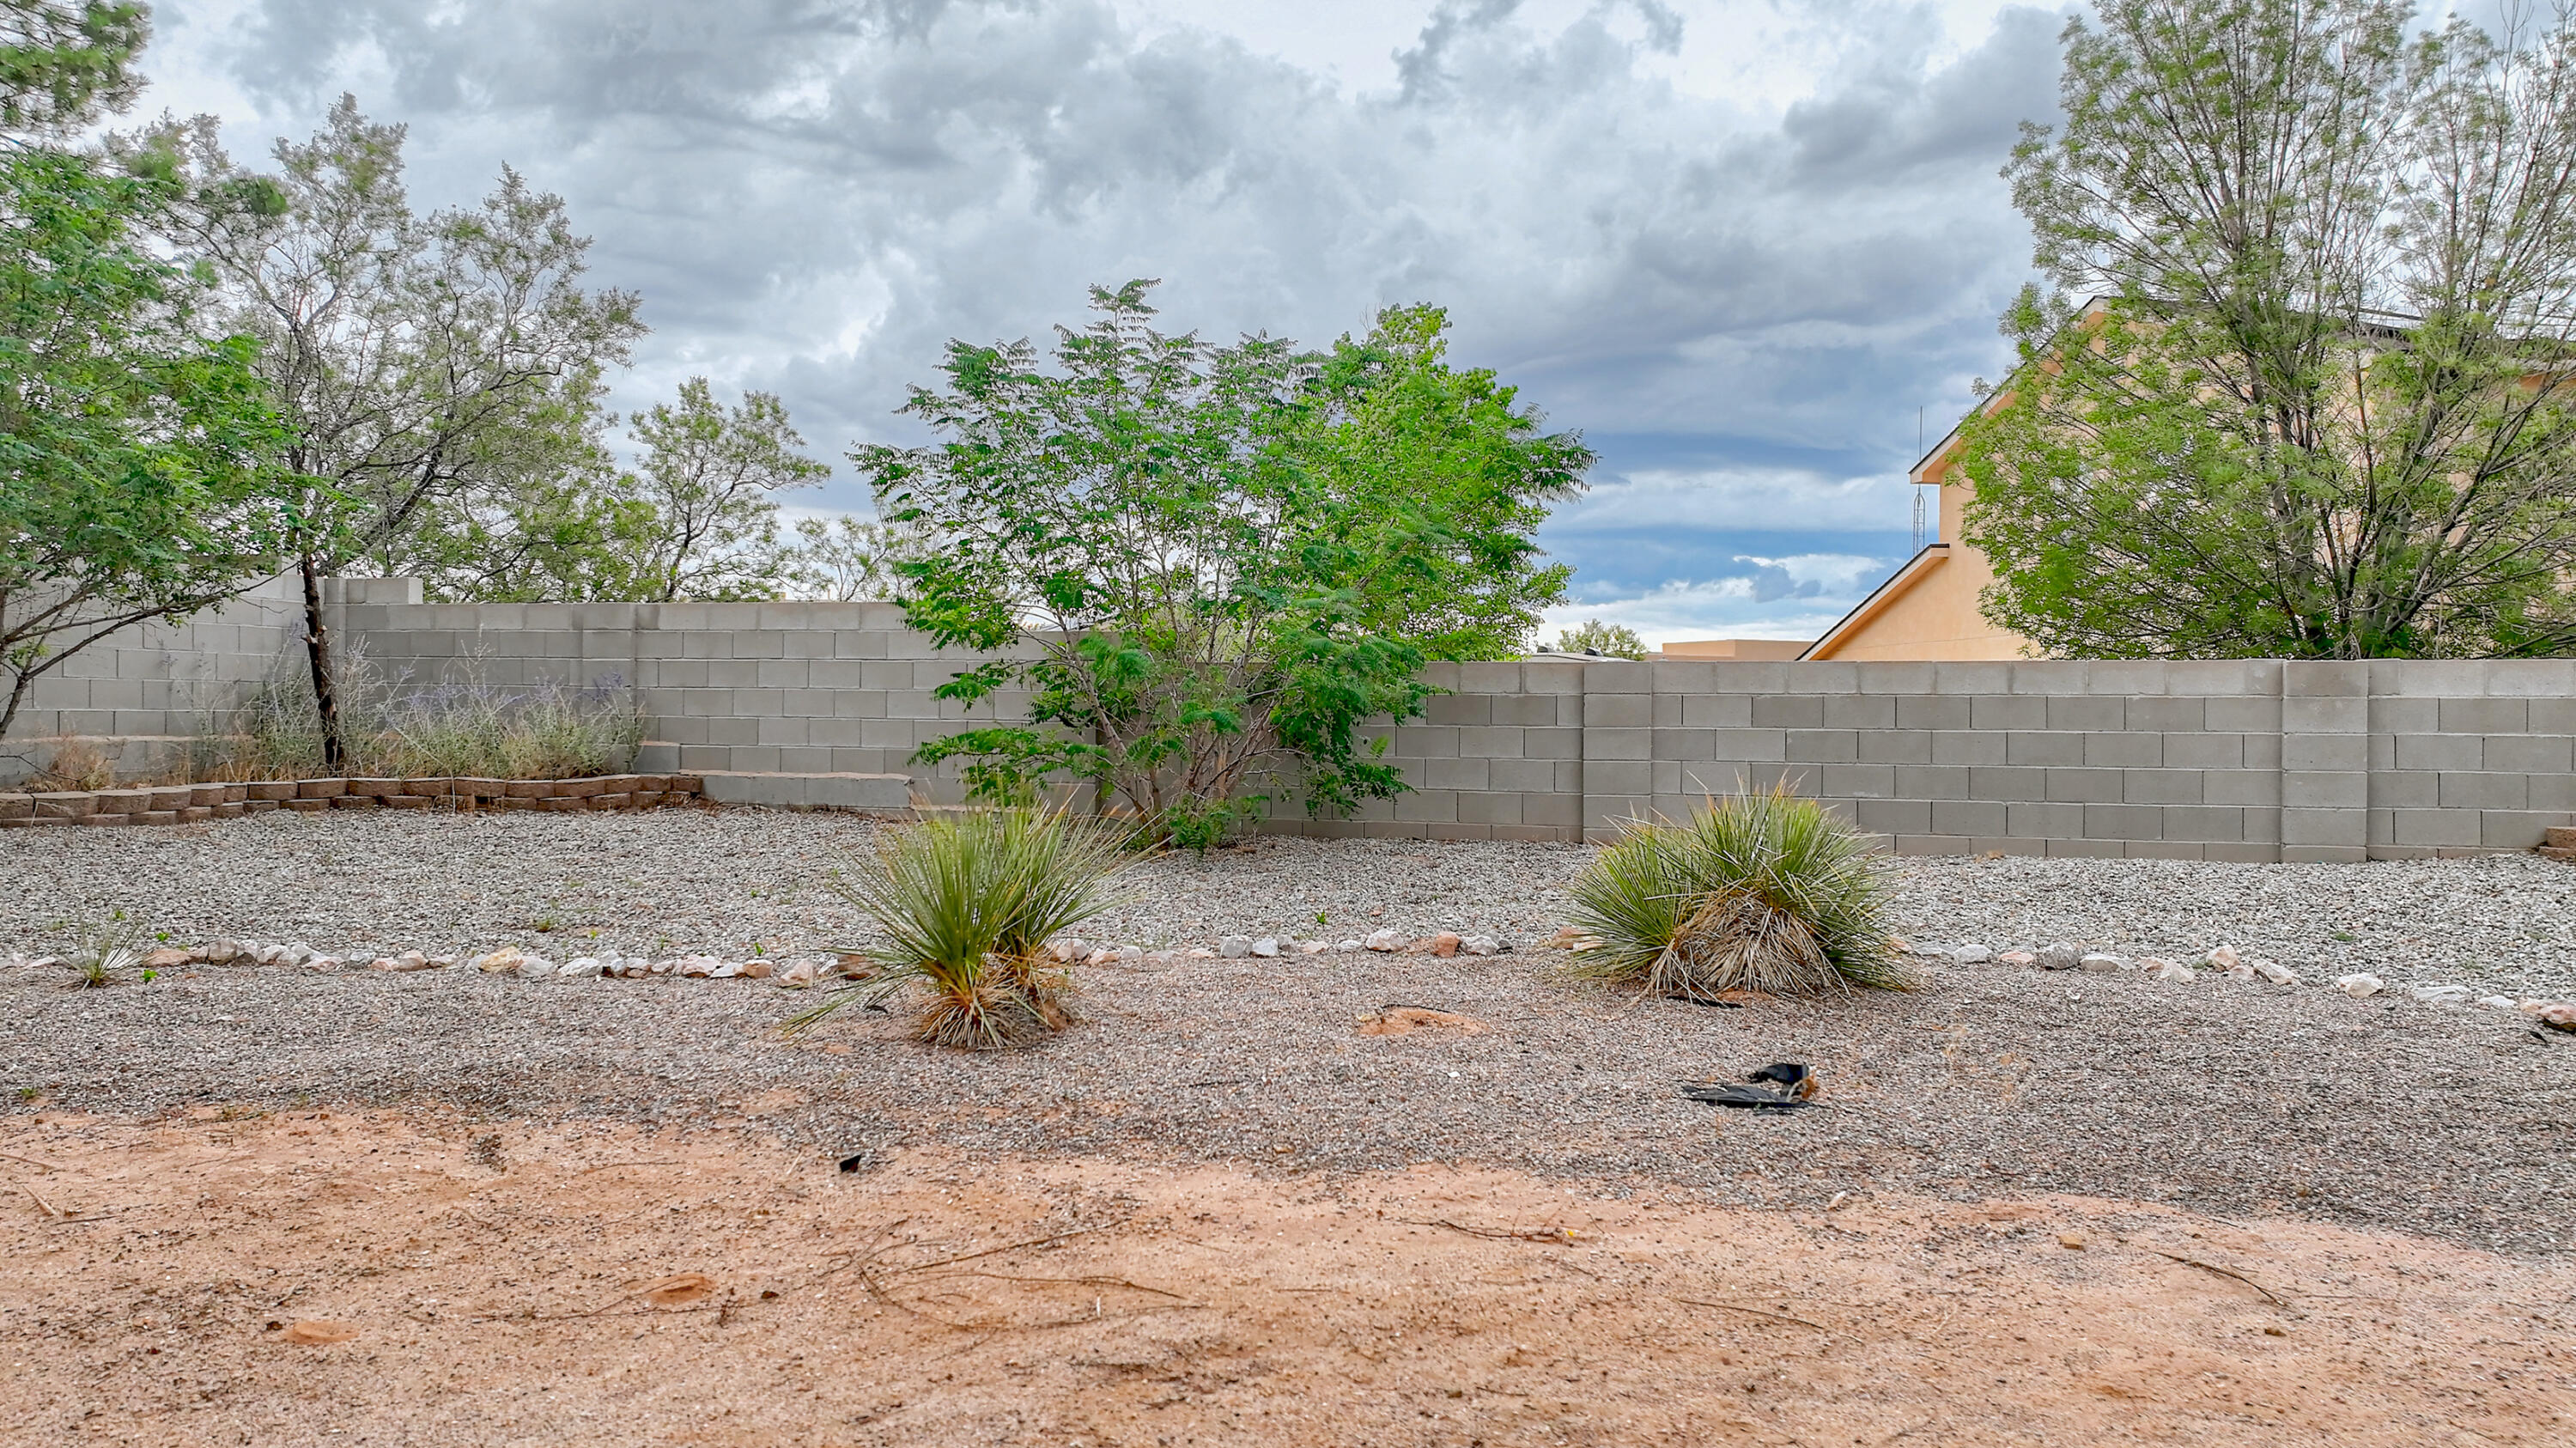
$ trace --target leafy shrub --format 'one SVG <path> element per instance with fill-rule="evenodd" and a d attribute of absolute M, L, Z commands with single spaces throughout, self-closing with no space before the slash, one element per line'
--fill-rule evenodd
<path fill-rule="evenodd" d="M 1044 957 L 1045 942 L 1112 905 L 1107 883 L 1126 864 L 1122 835 L 1110 825 L 1029 808 L 1007 808 L 926 820 L 881 838 L 871 867 L 835 884 L 842 895 L 875 919 L 887 943 L 860 952 L 879 966 L 867 982 L 790 1023 L 798 1028 L 823 1018 L 858 993 L 878 1002 L 911 984 L 925 994 L 915 1021 L 915 1035 L 930 1044 L 968 1049 L 996 1049 L 1030 1044 L 1070 1023 L 1063 1002 L 1071 987 L 1070 973 Z"/>
<path fill-rule="evenodd" d="M 1859 986 L 1900 989 L 1912 984 L 1890 953 L 1883 921 L 1885 885 L 1881 866 L 1862 837 L 1818 803 L 1783 790 L 1716 798 L 1686 822 L 1636 821 L 1589 865 L 1573 885 L 1575 925 L 1600 942 L 1598 950 L 1577 957 L 1576 972 L 1597 979 L 1640 984 L 1653 994 L 1705 1000 L 1736 988 L 1780 994 L 1817 994 Z"/>

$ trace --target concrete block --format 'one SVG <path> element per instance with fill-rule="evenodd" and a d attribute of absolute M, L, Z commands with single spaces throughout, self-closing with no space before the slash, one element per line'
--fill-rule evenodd
<path fill-rule="evenodd" d="M 1587 762 L 1606 760 L 1621 761 L 1640 761 L 1652 758 L 1653 730 L 1643 727 L 1596 727 L 1586 727 L 1583 734 L 1583 756 Z"/>
<path fill-rule="evenodd" d="M 1651 695 L 1654 691 L 1654 665 L 1646 662 L 1614 659 L 1593 659 L 1583 665 L 1583 692 L 1589 697 L 1620 694 Z"/>
<path fill-rule="evenodd" d="M 1888 798 L 1896 795 L 1895 766 L 1884 764 L 1826 764 L 1816 771 L 1818 794 L 1857 801 Z"/>
<path fill-rule="evenodd" d="M 1394 802 L 1396 820 L 1404 821 L 1456 823 L 1458 819 L 1458 794 L 1453 790 L 1417 789 L 1397 797 Z"/>
<path fill-rule="evenodd" d="M 1791 678 L 1813 666 L 1784 661 L 1726 661 L 1713 664 L 1713 692 L 1755 696 L 1788 692 L 1792 687 Z"/>
<path fill-rule="evenodd" d="M 2042 697 L 1978 696 L 1970 700 L 1972 727 L 1979 730 L 2014 730 L 2035 731 L 2048 729 L 2048 701 Z"/>
<path fill-rule="evenodd" d="M 1972 727 L 1972 700 L 1965 697 L 1926 694 L 1899 696 L 1896 700 L 1896 726 L 1903 729 L 1930 730 L 1964 730 Z"/>
<path fill-rule="evenodd" d="M 2528 728 L 2531 733 L 2576 735 L 2576 698 L 2535 699 L 2528 700 Z"/>
<path fill-rule="evenodd" d="M 1458 665 L 1456 681 L 1447 685 L 1460 693 L 1485 696 L 1512 696 L 1522 692 L 1526 670 L 1521 664 L 1510 662 L 1473 662 Z M 1550 666 L 1532 666 L 1533 670 Z"/>
<path fill-rule="evenodd" d="M 1823 727 L 1824 699 L 1816 695 L 1765 695 L 1752 698 L 1750 712 L 1752 727 L 1772 729 L 1814 729 Z"/>
<path fill-rule="evenodd" d="M 2275 806 L 2282 802 L 2281 774 L 2277 771 L 2261 769 L 2213 770 L 2202 771 L 2203 800 L 2212 805 Z"/>
<path fill-rule="evenodd" d="M 2399 734 L 2392 737 L 2394 764 L 2397 769 L 2418 770 L 2475 770 L 2483 767 L 2484 738 L 2477 735 L 2421 734 Z M 2429 703 L 2434 701 L 2409 701 Z"/>
<path fill-rule="evenodd" d="M 2161 806 L 2114 803 L 2087 803 L 2083 809 L 2084 837 L 2094 839 L 2123 840 L 2157 840 L 2164 838 L 2164 810 Z"/>
<path fill-rule="evenodd" d="M 2529 732 L 2530 702 L 2521 698 L 2445 698 L 2440 701 L 2441 730 L 2451 734 L 2515 734 Z"/>
<path fill-rule="evenodd" d="M 1710 760 L 1760 762 L 1778 762 L 1787 760 L 1787 731 L 1776 729 L 1720 729 L 1710 731 Z"/>
<path fill-rule="evenodd" d="M 1586 693 L 1584 722 L 1587 729 L 1610 727 L 1650 727 L 1652 720 L 1652 696 L 1639 693 L 1601 694 Z"/>
<path fill-rule="evenodd" d="M 1974 854 L 2028 857 L 2041 857 L 2047 854 L 2045 842 L 2036 838 L 2026 839 L 2004 836 L 1973 837 L 1969 842 L 1969 852 Z"/>
<path fill-rule="evenodd" d="M 2212 731 L 2244 734 L 2265 733 L 2277 735 L 2282 727 L 2281 701 L 2276 697 L 2208 697 L 2203 700 L 2205 726 Z"/>
<path fill-rule="evenodd" d="M 2576 764 L 2576 741 L 2564 735 L 2525 734 L 2482 737 L 2481 766 L 2486 771 L 2507 771 L 2534 774 L 2565 774 Z"/>
<path fill-rule="evenodd" d="M 1558 696 L 1550 695 L 1504 694 L 1488 696 L 1490 724 L 1495 726 L 1544 727 L 1558 724 Z"/>
<path fill-rule="evenodd" d="M 1523 757 L 1526 731 L 1518 727 L 1484 725 L 1459 727 L 1455 734 L 1457 754 L 1462 757 L 1479 757 L 1493 759 L 1519 759 Z"/>
<path fill-rule="evenodd" d="M 1650 664 L 1652 690 L 1658 694 L 1679 695 L 1712 691 L 1717 687 L 1716 664 L 1709 662 L 1675 661 L 1655 661 Z"/>
<path fill-rule="evenodd" d="M 2309 734 L 2367 735 L 2370 703 L 2366 696 L 2337 695 L 2321 696 L 2286 696 L 2280 701 L 2281 719 L 2280 733 L 2286 736 Z"/>
<path fill-rule="evenodd" d="M 2006 662 L 1939 662 L 1934 665 L 1932 692 L 1937 694 L 1979 696 L 2011 693 L 2011 675 L 2014 665 Z"/>
<path fill-rule="evenodd" d="M 1932 732 L 1931 757 L 1933 763 L 1951 765 L 2002 765 L 2007 762 L 2008 734 L 1998 731 L 1961 731 L 1942 730 Z"/>
<path fill-rule="evenodd" d="M 2483 843 L 2480 815 L 2473 811 L 2434 809 L 2396 809 L 2391 812 L 2391 842 L 2403 845 L 2436 846 L 2468 846 Z"/>
<path fill-rule="evenodd" d="M 1458 820 L 1462 823 L 1490 825 L 1499 824 L 1518 825 L 1523 823 L 1521 794 L 1508 792 L 1469 792 L 1458 794 L 1456 802 Z"/>
<path fill-rule="evenodd" d="M 749 721 L 757 730 L 754 742 L 760 746 L 771 747 L 812 744 L 816 742 L 810 735 L 810 726 L 816 721 L 800 718 L 787 718 L 769 714 L 753 716 Z"/>
<path fill-rule="evenodd" d="M 2439 775 L 2439 798 L 2442 809 L 2467 811 L 2486 810 L 2520 811 L 2531 807 L 2529 777 L 2521 773 L 2444 772 Z"/>
<path fill-rule="evenodd" d="M 2366 839 L 2367 811 L 2359 808 L 2305 808 L 2285 806 L 2280 813 L 2280 830 L 2284 847 L 2324 845 L 2362 847 Z"/>
<path fill-rule="evenodd" d="M 2052 697 L 2046 700 L 2046 729 L 2058 731 L 2120 731 L 2128 727 L 2123 696 L 2080 696 Z"/>
<path fill-rule="evenodd" d="M 1751 727 L 1752 696 L 1737 694 L 1693 694 L 1681 697 L 1681 724 L 1687 728 L 1737 729 Z"/>
<path fill-rule="evenodd" d="M 1446 725 L 1477 726 L 1489 725 L 1492 721 L 1492 701 L 1489 695 L 1434 695 L 1424 702 L 1424 718 L 1429 723 Z"/>
<path fill-rule="evenodd" d="M 2046 855 L 2050 858 L 2122 858 L 2126 856 L 2125 842 L 2115 840 L 2047 837 L 2046 842 Z"/>
<path fill-rule="evenodd" d="M 2440 774 L 2428 771 L 2372 771 L 2369 783 L 2370 803 L 2376 807 L 2401 808 L 2438 808 L 2440 804 L 2439 790 Z"/>
<path fill-rule="evenodd" d="M 2281 768 L 2286 772 L 2321 771 L 2362 771 L 2369 767 L 2368 735 L 2359 734 L 2301 734 L 2285 733 L 2281 740 Z"/>
<path fill-rule="evenodd" d="M 2197 732 L 2205 728 L 2205 699 L 2195 696 L 2180 697 L 2133 697 L 2126 701 L 2122 727 L 2127 731 L 2156 733 Z"/>
<path fill-rule="evenodd" d="M 2527 808 L 2563 812 L 2576 811 L 2576 775 L 2534 775 L 2527 777 L 2528 798 Z"/>
<path fill-rule="evenodd" d="M 1930 764 L 1932 735 L 1927 729 L 1891 729 L 1861 731 L 1857 739 L 1859 758 L 1868 763 L 1911 764 Z"/>
<path fill-rule="evenodd" d="M 1866 694 L 1911 696 L 1930 695 L 1935 689 L 1937 665 L 1931 662 L 1895 661 L 1860 661 L 1856 666 L 1858 690 Z"/>
<path fill-rule="evenodd" d="M 2168 841 L 2129 840 L 2124 842 L 2124 855 L 2132 859 L 2199 860 L 2205 858 L 2205 846 L 2199 843 Z"/>
<path fill-rule="evenodd" d="M 2197 769 L 2136 768 L 2120 770 L 2121 802 L 2136 804 L 2198 804 L 2203 802 L 2204 774 Z"/>
<path fill-rule="evenodd" d="M 1821 660 L 1797 662 L 1787 665 L 1785 688 L 1793 692 L 1826 695 L 1858 693 L 1861 665 L 1854 661 Z"/>
<path fill-rule="evenodd" d="M 2167 805 L 2162 808 L 2162 837 L 2170 840 L 2212 842 L 2218 841 L 2237 842 L 2246 838 L 2246 810 L 2231 807 L 2187 805 Z"/>
<path fill-rule="evenodd" d="M 2020 838 L 2073 839 L 2082 837 L 2084 805 L 2062 803 L 2015 803 L 2007 806 L 2007 835 Z"/>
<path fill-rule="evenodd" d="M 2008 804 L 1990 801 L 1936 799 L 1931 802 L 1931 832 L 1940 836 L 1959 837 L 2002 836 L 2009 833 Z"/>
<path fill-rule="evenodd" d="M 2374 696 L 2370 709 L 2371 732 L 2376 735 L 2439 734 L 2439 699 L 2389 696 Z"/>
<path fill-rule="evenodd" d="M 2526 850 L 2544 843 L 2548 828 L 2569 826 L 2571 815 L 2562 811 L 2511 811 L 2495 810 L 2480 812 L 2481 846 L 2498 849 Z"/>
<path fill-rule="evenodd" d="M 2124 732 L 2120 733 L 2089 733 L 2082 736 L 2082 763 L 2088 766 L 2136 769 L 2161 767 L 2164 763 L 2164 735 L 2152 732 Z"/>
<path fill-rule="evenodd" d="M 1855 803 L 1855 818 L 1862 829 L 1900 835 L 1929 835 L 1932 831 L 1932 805 L 1929 801 L 1862 798 Z"/>
<path fill-rule="evenodd" d="M 2029 766 L 2070 766 L 2083 764 L 2085 754 L 2084 735 L 2077 733 L 2057 733 L 2038 731 L 2014 731 L 2007 734 L 2006 759 L 2007 764 Z"/>
<path fill-rule="evenodd" d="M 1787 760 L 1800 763 L 1838 763 L 1855 761 L 1858 756 L 1858 741 L 1855 731 L 1822 729 L 1809 730 L 1791 729 L 1784 733 L 1784 744 Z"/>
<path fill-rule="evenodd" d="M 2123 772 L 2115 769 L 2078 768 L 2051 768 L 2046 770 L 2046 799 L 2055 802 L 2098 804 L 2116 803 L 2122 800 Z"/>
<path fill-rule="evenodd" d="M 2237 863 L 2275 863 L 2281 859 L 2280 847 L 2275 843 L 2262 842 L 2230 843 L 2210 842 L 2203 846 L 2203 858 L 2211 861 Z"/>
<path fill-rule="evenodd" d="M 1885 730 L 1895 727 L 1896 699 L 1888 695 L 1855 694 L 1851 695 L 1828 695 L 1823 698 L 1822 724 L 1828 729 Z"/>
<path fill-rule="evenodd" d="M 1896 795 L 1900 797 L 1934 799 L 1963 799 L 1971 797 L 1970 781 L 1971 771 L 1967 766 L 1921 765 L 1898 764 L 1894 770 Z"/>
<path fill-rule="evenodd" d="M 1420 761 L 1419 785 L 1424 788 L 1455 791 L 1483 791 L 1489 787 L 1488 761 L 1482 758 L 1431 758 Z"/>
<path fill-rule="evenodd" d="M 2279 770 L 2283 765 L 2283 737 L 2275 734 L 2248 734 L 2239 736 L 2244 768 Z"/>
<path fill-rule="evenodd" d="M 2032 695 L 2082 694 L 2088 692 L 2089 665 L 2086 661 L 2068 660 L 2028 660 L 2012 662 L 2010 693 Z"/>
<path fill-rule="evenodd" d="M 1710 760 L 1718 757 L 1715 742 L 1718 731 L 1711 729 L 1657 728 L 1652 731 L 1651 757 L 1660 760 Z"/>
<path fill-rule="evenodd" d="M 758 687 L 803 689 L 810 685 L 810 661 L 803 658 L 783 659 L 755 661 L 754 677 Z"/>
<path fill-rule="evenodd" d="M 1651 793 L 1652 767 L 1647 761 L 1596 760 L 1585 760 L 1584 781 L 1587 798 L 1615 796 L 1645 797 Z"/>
<path fill-rule="evenodd" d="M 759 686 L 759 661 L 724 658 L 709 658 L 702 663 L 709 686 L 727 688 L 755 688 Z"/>
<path fill-rule="evenodd" d="M 2368 803 L 2368 775 L 2362 771 L 2285 771 L 2280 774 L 2282 803 L 2285 809 L 2321 810 L 2365 808 Z"/>
<path fill-rule="evenodd" d="M 2013 766 L 1970 766 L 1970 797 L 1984 800 L 2017 801 L 2041 801 L 2047 798 L 2047 770 L 2042 768 Z"/>

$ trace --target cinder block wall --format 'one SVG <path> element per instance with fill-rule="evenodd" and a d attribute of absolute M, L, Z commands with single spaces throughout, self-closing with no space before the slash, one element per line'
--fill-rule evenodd
<path fill-rule="evenodd" d="M 1782 663 L 1559 660 L 1437 666 L 1425 719 L 1370 729 L 1415 789 L 1341 819 L 1311 819 L 1291 800 L 1274 802 L 1269 827 L 1285 832 L 1477 839 L 1600 840 L 1639 814 L 1685 812 L 1705 794 L 1783 783 L 1823 799 L 1899 851 L 2329 862 L 2529 848 L 2550 825 L 2576 824 L 2576 661 Z M 910 761 L 922 743 L 1026 708 L 1021 694 L 968 714 L 931 691 L 981 656 L 940 653 L 878 603 L 423 605 L 411 580 L 335 581 L 330 622 L 389 678 L 522 685 L 543 679 L 633 687 L 649 719 L 644 768 L 903 774 L 936 803 L 961 797 L 953 767 L 928 772 Z M 299 635 L 292 589 L 275 584 L 224 617 L 101 652 L 11 736 L 59 732 L 164 738 L 192 732 L 208 697 L 256 686 Z"/>
<path fill-rule="evenodd" d="M 933 698 L 933 689 L 985 656 L 938 653 L 891 605 L 865 602 L 462 605 L 364 602 L 347 605 L 336 613 L 343 636 L 360 639 L 381 678 L 421 685 L 479 682 L 512 687 L 549 680 L 578 685 L 612 684 L 634 690 L 649 722 L 639 769 L 910 774 L 924 797 L 943 804 L 963 797 L 953 765 L 933 772 L 910 763 L 919 745 L 976 724 L 1023 718 L 1028 696 L 1009 692 L 973 711 Z"/>
<path fill-rule="evenodd" d="M 126 630 L 68 657 L 37 681 L 0 747 L 0 784 L 43 768 L 58 743 L 71 738 L 97 747 L 131 775 L 167 768 L 171 754 L 212 723 L 217 729 L 240 702 L 264 683 L 283 654 L 303 638 L 300 587 L 292 577 L 267 579 L 226 606 L 178 627 L 150 624 Z"/>

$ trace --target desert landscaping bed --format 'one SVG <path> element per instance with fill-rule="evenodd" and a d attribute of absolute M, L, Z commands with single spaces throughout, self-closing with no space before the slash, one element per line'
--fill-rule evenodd
<path fill-rule="evenodd" d="M 1167 949 L 1249 932 L 1484 931 L 1520 948 L 1482 958 L 1364 953 L 1130 962 L 1089 973 L 1082 1028 L 1040 1050 L 988 1059 L 906 1044 L 893 1018 L 852 1011 L 793 1041 L 776 1028 L 815 997 L 753 981 L 530 981 L 461 970 L 400 974 L 198 967 L 103 991 L 65 991 L 59 970 L 0 972 L 0 1082 L 44 1109 L 127 1116 L 201 1105 L 450 1103 L 497 1116 L 594 1116 L 671 1126 L 761 1109 L 761 1129 L 835 1156 L 921 1147 L 1255 1162 L 1268 1171 L 1378 1171 L 1434 1160 L 1696 1190 L 1715 1200 L 1819 1204 L 1880 1190 L 1961 1197 L 2047 1191 L 2394 1226 L 2512 1250 L 2563 1252 L 2576 1238 L 2564 1205 L 2576 1188 L 2576 1039 L 2509 1012 L 2211 978 L 2186 983 L 1925 959 L 1920 991 L 1725 1010 L 1627 997 L 1562 979 L 1546 940 L 1582 851 L 1569 847 L 1287 840 L 1143 866 L 1132 902 L 1091 934 Z M 65 919 L 122 908 L 186 941 L 255 931 L 363 952 L 546 944 L 547 950 L 803 949 L 857 938 L 860 926 L 823 880 L 879 827 L 850 819 L 731 811 L 683 816 L 268 817 L 174 832 L 50 832 L 43 850 L 0 838 L 17 890 L 0 903 L 0 933 L 39 943 Z M 2321 977 L 2350 968 L 2509 990 L 2564 990 L 2573 870 L 2515 858 L 2344 868 L 2017 860 L 1906 860 L 1897 923 L 1922 939 L 2070 940 L 2143 953 L 2234 943 Z M 1826 1086 L 1818 1108 L 1749 1120 L 1677 1098 L 1678 1081 L 1734 1076 L 1774 1058 L 1814 1062 Z M 1456 1013 L 1476 1026 L 1370 1037 L 1356 1023 L 1392 1004 Z"/>

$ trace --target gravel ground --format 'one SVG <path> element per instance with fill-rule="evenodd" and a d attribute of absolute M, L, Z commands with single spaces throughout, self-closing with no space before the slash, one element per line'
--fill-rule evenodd
<path fill-rule="evenodd" d="M 2306 1211 L 2523 1251 L 2575 1251 L 2576 1040 L 2497 1012 L 2241 984 L 1939 966 L 1917 993 L 1725 1011 L 1628 998 L 1556 979 L 1545 951 L 1478 960 L 1364 956 L 1199 961 L 1091 974 L 1084 1028 L 1023 1056 L 969 1058 L 905 1045 L 889 1017 L 851 1012 L 791 1045 L 773 1027 L 812 999 L 751 982 L 581 981 L 217 970 L 103 991 L 65 992 L 59 974 L 0 971 L 0 1087 L 36 1091 L 41 1108 L 130 1114 L 188 1102 L 445 1100 L 499 1114 L 582 1112 L 678 1123 L 741 1110 L 796 1139 L 841 1150 L 915 1141 L 994 1151 L 1122 1151 L 1271 1162 L 1298 1169 L 1379 1169 L 1435 1159 L 1699 1186 L 1724 1199 L 1812 1201 L 1874 1188 L 1985 1196 L 2057 1190 L 2184 1203 L 2214 1212 Z M 794 948 L 857 933 L 822 876 L 870 835 L 853 819 L 733 813 L 450 819 L 275 816 L 190 830 L 0 834 L 0 951 L 47 944 L 74 921 L 120 907 L 183 940 L 254 934 L 355 951 L 589 940 L 636 950 Z M 2314 974 L 2350 968 L 2563 993 L 2575 871 L 2528 859 L 2353 867 L 2262 867 L 2021 860 L 1904 862 L 1897 919 L 1918 937 L 2009 944 L 2054 938 L 2178 953 L 2226 939 Z M 1286 841 L 1145 866 L 1135 902 L 1093 934 L 1150 945 L 1204 942 L 1225 931 L 1356 934 L 1375 924 L 1545 936 L 1583 851 L 1570 847 Z M 1726 1115 L 1676 1098 L 1676 1080 L 1731 1076 L 1775 1057 L 1816 1062 L 1827 1086 L 1821 1107 L 1784 1115 Z M 1396 1001 L 1460 1011 L 1491 1029 L 1362 1038 L 1354 1020 Z"/>
<path fill-rule="evenodd" d="M 877 825 L 847 816 L 671 809 L 642 815 L 278 814 L 178 829 L 0 831 L 0 955 L 62 949 L 83 924 L 120 909 L 188 944 L 228 935 L 298 941 L 357 958 L 417 948 L 433 954 L 519 943 L 561 959 L 607 947 L 631 954 L 793 952 L 866 938 L 863 920 L 828 889 L 830 870 L 863 855 Z M 2365 969 L 2398 983 L 2456 982 L 2513 995 L 2576 995 L 2576 867 L 2513 854 L 2470 860 L 2281 866 L 2114 860 L 1912 858 L 1896 861 L 1894 928 L 1914 941 L 1980 941 L 1998 950 L 2062 939 L 2132 954 L 2196 955 L 2221 941 L 2292 966 L 2313 981 Z M 1249 849 L 1150 861 L 1134 873 L 1133 902 L 1085 934 L 1144 946 L 1209 945 L 1228 932 L 1350 939 L 1383 925 L 1422 935 L 1445 927 L 1526 942 L 1548 936 L 1562 919 L 1562 890 L 1591 852 L 1576 846 L 1272 839 Z"/>

